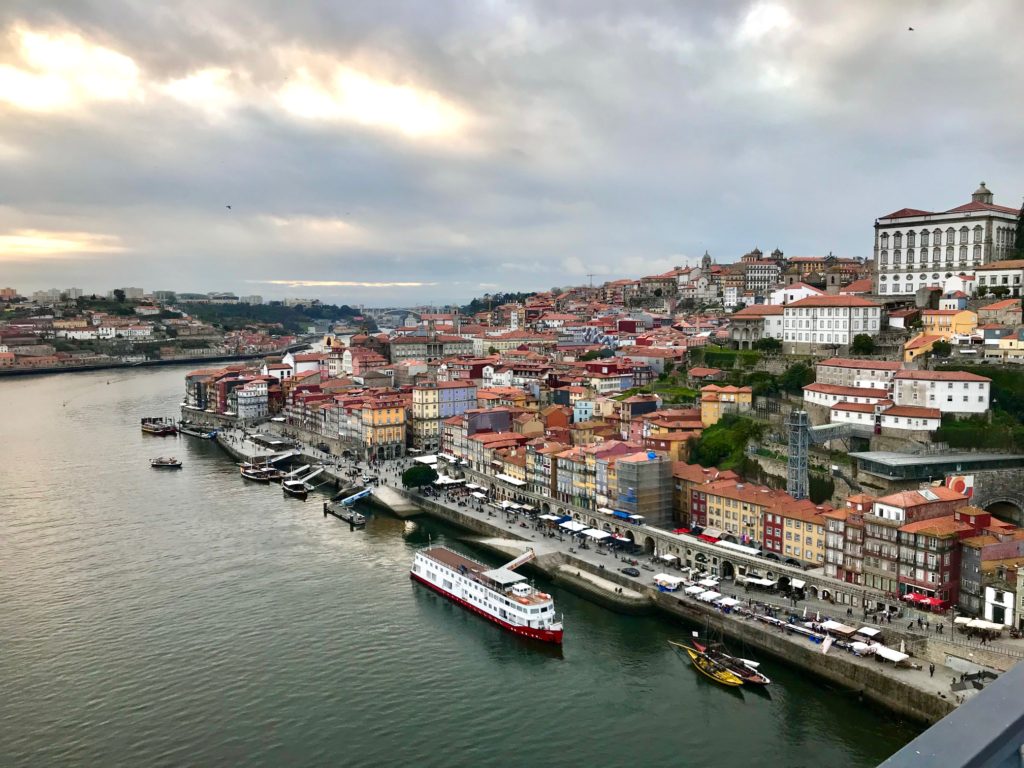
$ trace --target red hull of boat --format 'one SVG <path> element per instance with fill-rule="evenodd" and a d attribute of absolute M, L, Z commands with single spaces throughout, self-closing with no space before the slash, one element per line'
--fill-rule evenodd
<path fill-rule="evenodd" d="M 513 634 L 531 639 L 554 644 L 562 645 L 563 630 L 547 630 L 513 625 L 487 613 L 464 600 L 427 581 L 412 572 L 410 577 L 464 608 L 494 623 Z"/>

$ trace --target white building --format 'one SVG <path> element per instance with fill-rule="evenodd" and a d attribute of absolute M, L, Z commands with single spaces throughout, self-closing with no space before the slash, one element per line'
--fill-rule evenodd
<path fill-rule="evenodd" d="M 990 263 L 979 267 L 976 272 L 977 291 L 978 295 L 987 293 L 989 289 L 998 287 L 1007 288 L 1009 297 L 1017 297 L 1022 296 L 1022 284 L 1024 284 L 1024 260 L 1003 260 Z"/>
<path fill-rule="evenodd" d="M 1000 623 L 1012 627 L 1015 623 L 1015 593 L 1010 590 L 1003 589 L 993 586 L 986 586 L 984 592 L 984 606 L 982 618 L 987 621 Z"/>
<path fill-rule="evenodd" d="M 830 409 L 834 406 L 841 403 L 850 404 L 867 404 L 873 406 L 890 399 L 890 393 L 884 389 L 844 386 L 818 383 L 814 383 L 803 387 L 804 399 L 806 403 L 818 405 Z"/>
<path fill-rule="evenodd" d="M 266 380 L 253 380 L 239 387 L 235 391 L 238 417 L 242 419 L 255 419 L 267 417 L 268 412 L 268 388 Z"/>
<path fill-rule="evenodd" d="M 240 296 L 239 302 L 243 304 L 255 305 L 259 305 L 263 304 L 263 297 L 259 295 Z"/>
<path fill-rule="evenodd" d="M 749 349 L 759 340 L 763 338 L 774 338 L 782 341 L 784 336 L 783 327 L 783 308 L 779 306 L 760 304 L 753 304 L 745 307 L 729 316 L 729 324 L 730 340 L 736 343 L 739 349 Z"/>
<path fill-rule="evenodd" d="M 856 335 L 865 334 L 874 337 L 879 333 L 881 326 L 881 306 L 859 296 L 825 295 L 805 298 L 784 306 L 783 317 L 784 334 L 783 349 L 786 354 L 808 354 L 825 347 L 845 347 L 851 344 Z"/>
<path fill-rule="evenodd" d="M 989 409 L 991 379 L 972 373 L 956 371 L 904 370 L 895 373 L 893 385 L 893 402 L 900 406 L 916 406 L 940 410 L 944 414 L 985 414 Z"/>
<path fill-rule="evenodd" d="M 1012 252 L 1018 209 L 993 204 L 993 195 L 983 183 L 972 195 L 971 202 L 943 212 L 935 212 L 906 208 L 876 219 L 874 240 L 875 290 L 880 295 L 913 295 L 921 286 L 943 286 L 943 281 L 955 275 L 973 275 L 979 266 L 1008 258 Z"/>
<path fill-rule="evenodd" d="M 769 304 L 776 305 L 781 305 L 790 304 L 809 297 L 825 295 L 825 292 L 801 282 L 779 288 L 771 292 L 769 298 Z"/>

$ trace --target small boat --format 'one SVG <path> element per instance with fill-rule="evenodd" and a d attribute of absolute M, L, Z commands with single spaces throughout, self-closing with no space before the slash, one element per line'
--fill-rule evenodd
<path fill-rule="evenodd" d="M 348 522 L 352 525 L 358 527 L 365 526 L 367 521 L 365 516 L 348 506 L 331 504 L 330 507 L 330 512 L 341 520 Z"/>
<path fill-rule="evenodd" d="M 281 484 L 284 494 L 306 501 L 310 488 L 306 483 L 301 480 L 283 480 Z"/>
<path fill-rule="evenodd" d="M 158 417 L 143 417 L 140 423 L 141 429 L 144 433 L 159 436 L 175 435 L 178 432 L 173 419 Z"/>
<path fill-rule="evenodd" d="M 152 468 L 161 469 L 178 469 L 182 468 L 182 462 L 174 457 L 160 457 L 158 458 L 151 459 L 150 463 Z"/>
<path fill-rule="evenodd" d="M 244 465 L 240 467 L 240 473 L 243 478 L 254 482 L 269 483 L 271 478 L 263 467 L 247 466 Z"/>
<path fill-rule="evenodd" d="M 216 437 L 217 433 L 217 429 L 206 429 L 199 425 L 195 425 L 185 421 L 180 421 L 178 426 L 180 433 L 205 439 L 212 439 Z"/>
<path fill-rule="evenodd" d="M 770 679 L 758 670 L 759 664 L 756 662 L 729 655 L 719 648 L 693 641 L 692 645 L 697 651 L 705 654 L 710 658 L 724 666 L 742 679 L 744 683 L 765 686 L 770 684 Z"/>
<path fill-rule="evenodd" d="M 682 650 L 689 658 L 693 666 L 705 676 L 720 684 L 730 687 L 742 686 L 744 682 L 742 678 L 719 662 L 692 647 L 671 641 L 668 643 L 677 650 Z"/>

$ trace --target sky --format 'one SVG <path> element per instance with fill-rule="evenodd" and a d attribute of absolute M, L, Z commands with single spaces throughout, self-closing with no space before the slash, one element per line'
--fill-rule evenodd
<path fill-rule="evenodd" d="M 310 297 L 369 306 L 459 302 L 493 291 L 532 290 L 652 274 L 698 260 L 705 251 L 724 264 L 757 247 L 798 255 L 871 256 L 873 219 L 905 206 L 940 211 L 965 202 L 983 179 L 1002 204 L 1018 205 L 1024 192 L 1024 15 L 1017 0 L 670 2 L 443 0 L 351 2 L 320 0 L 5 0 L 0 6 L 0 287 L 167 290 Z"/>

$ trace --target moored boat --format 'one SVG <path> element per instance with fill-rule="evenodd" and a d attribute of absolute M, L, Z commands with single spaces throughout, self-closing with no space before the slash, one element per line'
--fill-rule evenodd
<path fill-rule="evenodd" d="M 300 499 L 304 501 L 308 498 L 309 486 L 301 480 L 283 480 L 281 484 L 284 494 Z"/>
<path fill-rule="evenodd" d="M 694 667 L 705 676 L 720 684 L 730 687 L 737 687 L 744 685 L 744 680 L 734 672 L 719 662 L 714 660 L 705 653 L 699 651 L 695 648 L 679 643 L 668 641 L 675 649 L 685 652 Z"/>
<path fill-rule="evenodd" d="M 144 433 L 159 436 L 173 435 L 177 433 L 177 428 L 174 423 L 173 419 L 160 417 L 143 417 L 140 423 L 141 429 Z"/>
<path fill-rule="evenodd" d="M 243 478 L 254 482 L 265 483 L 269 483 L 271 478 L 267 471 L 262 467 L 241 465 L 240 469 L 240 473 Z"/>
<path fill-rule="evenodd" d="M 554 644 L 562 644 L 563 623 L 556 615 L 552 597 L 529 586 L 525 577 L 514 572 L 515 568 L 533 559 L 535 555 L 532 549 L 501 567 L 492 568 L 445 547 L 431 546 L 418 551 L 415 555 L 410 574 L 411 578 L 432 589 L 452 601 L 516 635 Z"/>
<path fill-rule="evenodd" d="M 765 686 L 770 684 L 770 679 L 759 671 L 757 662 L 733 656 L 712 645 L 706 645 L 693 640 L 692 645 L 699 652 L 704 653 L 711 659 L 720 663 L 739 677 L 747 684 Z"/>
<path fill-rule="evenodd" d="M 182 462 L 174 457 L 159 457 L 150 460 L 151 468 L 162 469 L 180 469 L 182 466 Z"/>

